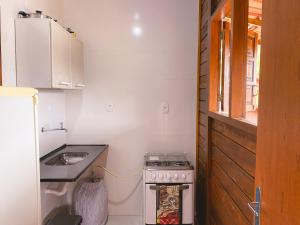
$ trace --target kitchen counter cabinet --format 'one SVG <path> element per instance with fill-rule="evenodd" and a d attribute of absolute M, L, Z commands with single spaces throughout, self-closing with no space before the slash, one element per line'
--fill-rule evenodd
<path fill-rule="evenodd" d="M 40 159 L 40 182 L 74 182 L 78 180 L 78 179 L 92 164 L 102 153 L 108 149 L 108 145 L 65 145 L 60 148 L 52 152 L 45 156 Z M 49 160 L 60 154 L 67 152 L 84 152 L 88 153 L 86 158 L 80 162 L 74 165 L 45 165 Z"/>

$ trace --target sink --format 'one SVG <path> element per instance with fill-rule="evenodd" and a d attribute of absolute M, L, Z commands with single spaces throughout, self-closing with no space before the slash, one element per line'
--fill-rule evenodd
<path fill-rule="evenodd" d="M 84 152 L 63 152 L 65 153 L 61 153 L 47 161 L 45 164 L 51 166 L 59 166 L 74 165 L 84 160 L 89 154 L 90 153 Z"/>

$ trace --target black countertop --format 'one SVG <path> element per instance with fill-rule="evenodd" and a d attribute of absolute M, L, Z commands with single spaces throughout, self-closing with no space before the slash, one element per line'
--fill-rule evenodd
<path fill-rule="evenodd" d="M 75 182 L 102 153 L 107 149 L 108 149 L 108 145 L 65 145 L 60 148 L 48 154 L 40 159 L 40 182 Z M 63 153 L 66 152 L 87 152 L 88 156 L 82 161 L 74 165 L 53 165 L 51 166 L 44 164 L 49 160 L 59 154 Z"/>

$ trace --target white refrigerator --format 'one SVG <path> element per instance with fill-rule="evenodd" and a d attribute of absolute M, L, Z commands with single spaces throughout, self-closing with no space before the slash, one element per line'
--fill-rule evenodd
<path fill-rule="evenodd" d="M 39 153 L 37 127 L 37 107 L 38 99 L 36 90 L 28 88 L 8 88 L 0 87 L 0 177 L 0 225 L 41 225 L 40 210 L 40 186 Z"/>

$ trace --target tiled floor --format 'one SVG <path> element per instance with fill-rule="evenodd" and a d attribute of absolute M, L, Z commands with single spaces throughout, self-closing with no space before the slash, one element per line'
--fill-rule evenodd
<path fill-rule="evenodd" d="M 142 218 L 139 216 L 109 216 L 108 221 L 106 225 L 142 225 Z"/>

